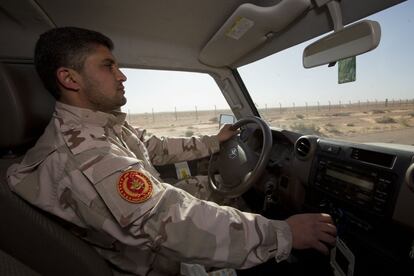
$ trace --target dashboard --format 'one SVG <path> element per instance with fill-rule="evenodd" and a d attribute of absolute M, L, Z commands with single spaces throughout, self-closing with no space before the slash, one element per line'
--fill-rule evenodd
<path fill-rule="evenodd" d="M 336 247 L 332 248 L 330 256 L 321 256 L 316 252 L 293 252 L 294 257 L 299 260 L 295 268 L 301 267 L 302 271 L 301 275 L 359 276 L 366 275 L 414 275 L 414 147 L 394 144 L 368 144 L 354 143 L 311 135 L 303 135 L 288 130 L 272 128 L 272 148 L 266 171 L 252 189 L 242 195 L 250 210 L 272 219 L 284 219 L 295 213 L 314 212 L 323 212 L 331 215 L 337 228 L 338 238 Z M 259 156 L 262 150 L 263 136 L 260 129 L 253 127 L 244 128 L 240 134 L 241 140 Z M 206 174 L 209 163 L 209 159 L 200 159 L 187 162 L 192 175 Z M 164 179 L 174 178 L 176 171 L 174 166 L 156 167 Z"/>
<path fill-rule="evenodd" d="M 414 190 L 412 186 L 414 159 L 414 147 L 388 144 L 359 144 L 313 136 L 303 136 L 284 130 L 273 129 L 273 144 L 272 155 L 269 162 L 269 172 L 275 176 L 276 181 L 274 194 L 282 204 L 295 212 L 325 212 L 331 214 L 338 229 L 338 246 L 332 250 L 330 261 L 337 275 L 414 275 Z"/>

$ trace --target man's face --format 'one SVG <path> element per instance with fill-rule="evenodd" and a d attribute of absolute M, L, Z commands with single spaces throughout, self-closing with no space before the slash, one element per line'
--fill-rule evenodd
<path fill-rule="evenodd" d="M 95 51 L 86 58 L 82 69 L 78 72 L 81 77 L 79 94 L 80 92 L 82 99 L 90 109 L 106 112 L 118 109 L 127 102 L 124 93 L 125 93 L 123 83 L 126 79 L 126 77 L 119 69 L 114 57 L 108 48 L 99 45 L 95 49 Z"/>

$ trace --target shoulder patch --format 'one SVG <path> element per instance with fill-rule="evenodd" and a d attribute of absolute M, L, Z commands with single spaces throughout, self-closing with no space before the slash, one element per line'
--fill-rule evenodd
<path fill-rule="evenodd" d="M 150 179 L 146 175 L 141 172 L 133 170 L 129 170 L 121 174 L 117 184 L 117 189 L 122 198 L 129 202 L 134 203 L 139 203 L 143 202 L 147 200 L 151 197 L 153 190 L 153 185 Z"/>

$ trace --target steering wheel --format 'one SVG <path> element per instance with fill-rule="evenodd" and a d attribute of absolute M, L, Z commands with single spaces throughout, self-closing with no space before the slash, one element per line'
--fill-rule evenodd
<path fill-rule="evenodd" d="M 210 160 L 208 170 L 208 181 L 211 189 L 216 193 L 229 198 L 238 197 L 251 188 L 254 183 L 258 180 L 264 171 L 270 157 L 272 145 L 272 134 L 268 125 L 261 118 L 252 116 L 244 118 L 233 124 L 232 129 L 238 129 L 247 124 L 254 124 L 259 126 L 262 132 L 263 138 L 261 152 L 259 155 L 241 140 L 240 135 L 236 135 L 221 144 L 219 153 L 217 159 L 213 154 Z M 214 176 L 217 171 L 223 180 L 220 186 L 218 186 Z"/>

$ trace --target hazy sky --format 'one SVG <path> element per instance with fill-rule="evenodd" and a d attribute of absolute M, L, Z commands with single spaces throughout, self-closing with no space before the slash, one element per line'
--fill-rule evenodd
<path fill-rule="evenodd" d="M 369 100 L 400 99 L 414 99 L 414 22 L 414 0 L 406 2 L 368 18 L 379 21 L 381 25 L 382 38 L 378 48 L 366 54 L 357 57 L 357 69 L 356 82 L 337 85 L 337 66 L 329 68 L 325 66 L 305 70 L 302 65 L 302 51 L 310 43 L 307 42 L 262 60 L 238 69 L 255 103 L 260 107 L 269 106 L 292 106 L 293 101 L 296 106 L 308 104 L 315 105 L 318 100 L 321 104 L 326 104 L 330 101 L 336 104 L 340 101 L 344 103 Z M 122 110 L 136 113 L 166 111 L 194 110 L 195 106 L 199 109 L 226 108 L 227 104 L 213 79 L 209 75 L 178 72 L 168 72 L 149 70 L 139 70 L 123 69 L 129 79 L 125 84 L 128 103 Z"/>

